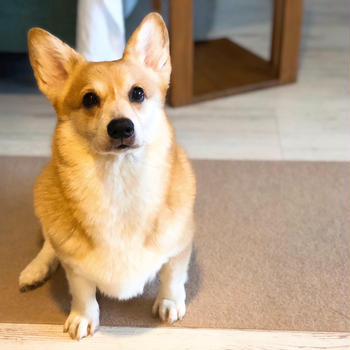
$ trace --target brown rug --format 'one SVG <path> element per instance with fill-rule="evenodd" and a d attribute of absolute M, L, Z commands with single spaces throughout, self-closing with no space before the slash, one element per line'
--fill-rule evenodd
<path fill-rule="evenodd" d="M 187 327 L 324 331 L 348 331 L 350 324 L 350 285 L 349 252 L 350 206 L 349 165 L 345 163 L 212 161 L 193 161 L 198 181 L 198 197 L 196 207 L 197 233 L 187 287 L 188 297 L 188 311 L 184 320 L 174 326 Z M 69 309 L 69 297 L 66 280 L 61 269 L 42 287 L 26 293 L 19 293 L 17 284 L 18 274 L 35 255 L 40 247 L 39 225 L 33 214 L 32 201 L 32 188 L 35 179 L 47 160 L 43 158 L 17 157 L 0 157 L 0 322 L 63 324 Z M 127 326 L 160 326 L 159 322 L 151 317 L 151 308 L 156 289 L 157 282 L 147 287 L 143 296 L 126 302 L 119 302 L 99 295 L 102 325 Z"/>

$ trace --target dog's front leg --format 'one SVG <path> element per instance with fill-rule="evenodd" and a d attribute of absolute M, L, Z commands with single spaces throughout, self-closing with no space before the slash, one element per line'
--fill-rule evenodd
<path fill-rule="evenodd" d="M 160 272 L 160 286 L 156 300 L 153 306 L 153 314 L 158 314 L 161 320 L 172 323 L 183 318 L 186 311 L 185 299 L 186 299 L 185 285 L 187 278 L 187 271 L 192 249 L 192 244 L 178 255 L 172 258 L 165 264 L 163 266 Z"/>
<path fill-rule="evenodd" d="M 99 306 L 96 299 L 96 285 L 84 278 L 76 274 L 68 267 L 64 266 L 69 284 L 70 292 L 72 296 L 71 310 L 64 326 L 64 331 L 69 333 L 72 338 L 78 340 L 88 335 L 92 335 L 98 326 L 99 324 Z"/>

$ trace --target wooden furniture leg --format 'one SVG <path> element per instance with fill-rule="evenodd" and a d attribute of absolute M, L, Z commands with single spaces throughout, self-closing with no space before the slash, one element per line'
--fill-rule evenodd
<path fill-rule="evenodd" d="M 271 62 L 277 74 L 281 84 L 288 83 L 296 81 L 297 77 L 299 56 L 299 49 L 302 24 L 303 0 L 274 0 L 274 6 L 273 29 L 272 35 L 271 58 Z"/>
<path fill-rule="evenodd" d="M 160 13 L 162 13 L 162 0 L 153 0 L 153 11 Z"/>
<path fill-rule="evenodd" d="M 171 86 L 169 95 L 171 105 L 178 106 L 191 103 L 193 95 L 193 41 L 193 31 L 192 24 L 193 20 L 192 7 L 192 0 L 170 0 L 170 43 L 171 47 L 172 75 Z"/>

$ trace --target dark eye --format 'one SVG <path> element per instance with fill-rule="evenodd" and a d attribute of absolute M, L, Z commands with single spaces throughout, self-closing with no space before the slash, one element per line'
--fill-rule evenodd
<path fill-rule="evenodd" d="M 131 89 L 129 93 L 129 98 L 131 102 L 139 102 L 139 103 L 144 101 L 145 96 L 144 91 L 141 87 L 136 86 Z"/>
<path fill-rule="evenodd" d="M 87 93 L 83 96 L 82 104 L 83 102 L 84 107 L 89 108 L 99 105 L 99 98 L 95 93 L 91 92 Z"/>

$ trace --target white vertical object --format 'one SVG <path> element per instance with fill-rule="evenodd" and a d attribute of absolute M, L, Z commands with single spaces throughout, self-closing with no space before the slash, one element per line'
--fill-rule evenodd
<path fill-rule="evenodd" d="M 78 0 L 77 30 L 77 49 L 88 61 L 109 61 L 118 59 L 122 57 L 123 52 L 125 45 L 125 31 L 122 0 Z"/>

